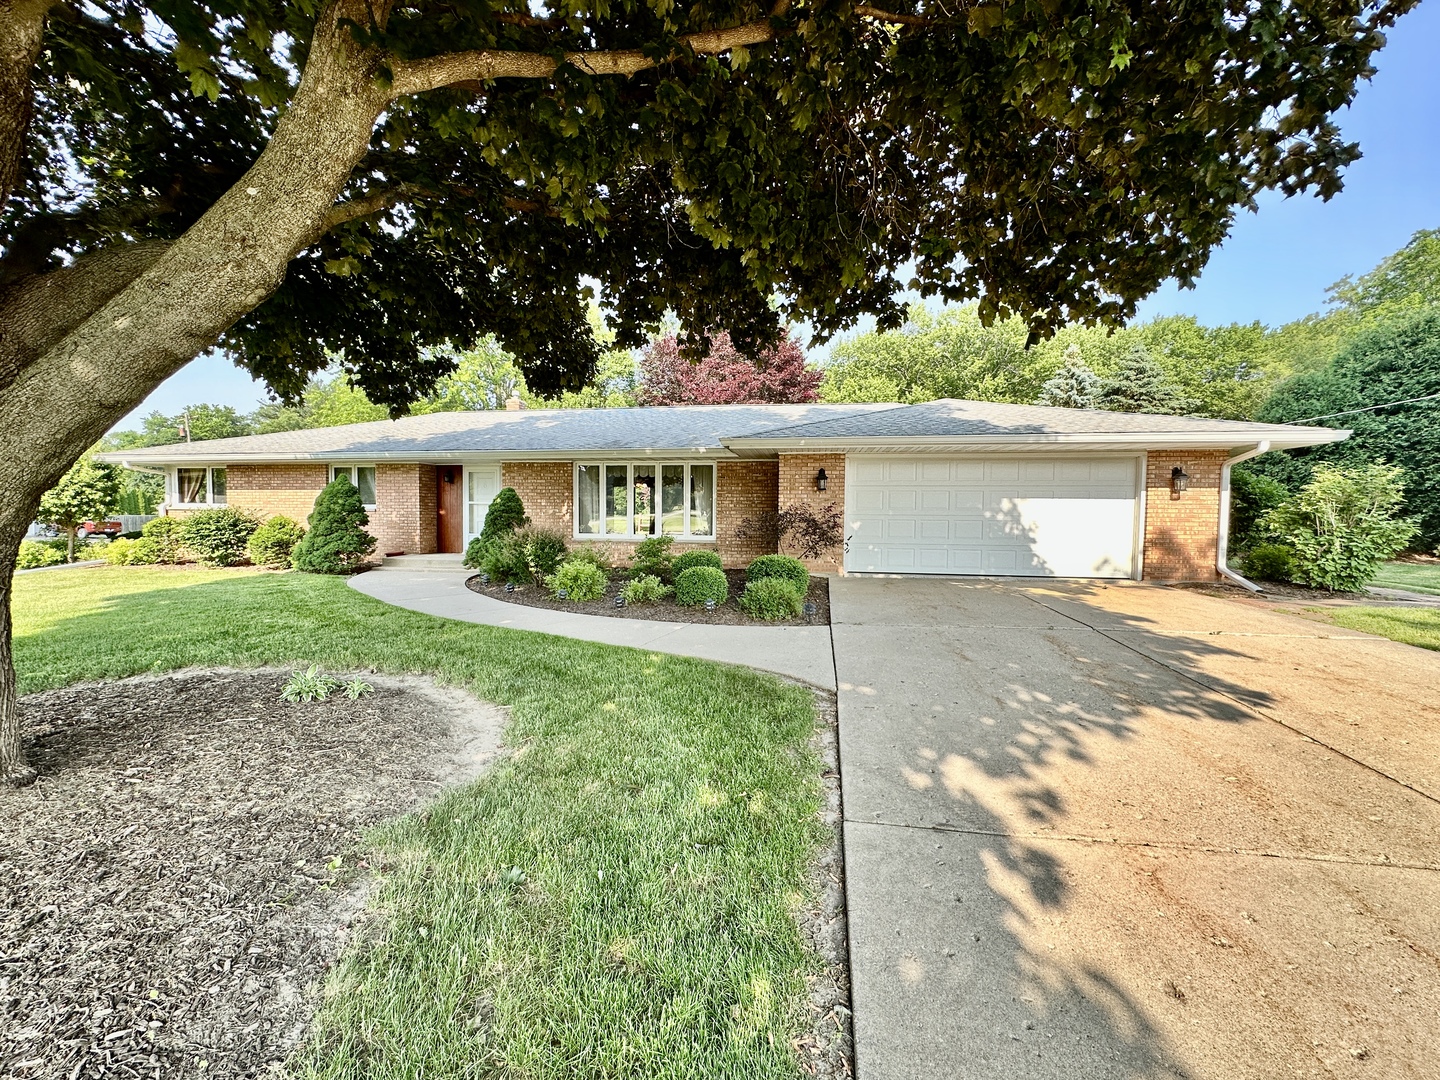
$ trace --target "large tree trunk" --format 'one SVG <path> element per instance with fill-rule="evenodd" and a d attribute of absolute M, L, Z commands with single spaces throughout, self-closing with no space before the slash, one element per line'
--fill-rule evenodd
<path fill-rule="evenodd" d="M 0 394 L 0 562 L 12 568 L 18 545 L 43 493 L 55 484 L 80 455 L 169 376 L 216 342 L 219 335 L 278 288 L 290 259 L 324 233 L 328 215 L 363 153 L 390 92 L 374 79 L 378 55 L 357 45 L 343 19 L 366 25 L 377 11 L 362 0 L 336 0 L 321 16 L 299 90 L 254 167 L 193 226 L 157 256 L 150 250 L 138 275 L 95 298 L 99 308 L 78 321 L 65 302 L 71 291 L 46 290 L 52 310 L 71 327 L 37 356 L 0 366 Z M 20 750 L 13 694 L 0 691 L 0 779 L 27 775 Z M 9 647 L 0 657 L 0 683 L 14 687 Z M 3 604 L 9 606 L 8 569 Z"/>
<path fill-rule="evenodd" d="M 0 778 L 20 787 L 35 780 L 35 772 L 25 763 L 20 736 L 15 674 L 12 653 L 11 598 L 19 538 L 0 534 Z"/>

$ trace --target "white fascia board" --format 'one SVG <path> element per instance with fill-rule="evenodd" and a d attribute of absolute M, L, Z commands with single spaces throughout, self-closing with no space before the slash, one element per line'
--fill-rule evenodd
<path fill-rule="evenodd" d="M 837 439 L 776 438 L 727 440 L 727 446 L 741 455 L 760 451 L 785 453 L 806 452 L 856 453 L 897 451 L 920 453 L 1014 452 L 1044 450 L 1138 450 L 1150 448 L 1227 449 L 1252 446 L 1268 440 L 1272 449 L 1286 449 L 1334 443 L 1350 437 L 1347 429 L 1298 429 L 1281 433 L 1263 429 L 1248 433 L 1242 430 L 1207 432 L 1030 433 L 1011 435 L 994 434 L 940 438 L 933 436 L 895 436 Z"/>

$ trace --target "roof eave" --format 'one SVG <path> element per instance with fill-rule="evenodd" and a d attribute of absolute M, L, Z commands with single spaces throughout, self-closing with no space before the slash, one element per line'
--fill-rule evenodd
<path fill-rule="evenodd" d="M 820 438 L 748 437 L 725 440 L 725 445 L 741 456 L 758 452 L 838 451 L 857 452 L 893 450 L 915 450 L 964 452 L 968 449 L 989 451 L 998 446 L 1080 449 L 1098 446 L 1136 450 L 1150 448 L 1226 449 L 1269 442 L 1271 449 L 1290 449 L 1340 442 L 1352 433 L 1347 429 L 1319 429 L 1284 431 L 1257 429 L 1252 431 L 1176 432 L 1122 432 L 994 434 L 955 436 L 876 436 Z"/>

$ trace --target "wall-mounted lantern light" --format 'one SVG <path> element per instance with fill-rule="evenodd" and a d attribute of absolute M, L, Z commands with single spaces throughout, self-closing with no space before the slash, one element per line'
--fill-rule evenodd
<path fill-rule="evenodd" d="M 1183 466 L 1178 465 L 1172 468 L 1170 483 L 1173 496 L 1178 498 L 1182 492 L 1186 491 L 1188 487 L 1189 476 L 1185 471 Z"/>
<path fill-rule="evenodd" d="M 455 471 L 453 468 L 445 468 L 443 471 L 443 479 L 445 484 L 453 484 L 456 482 Z"/>
<path fill-rule="evenodd" d="M 823 467 L 818 470 L 815 478 L 816 488 L 817 492 L 826 492 L 828 481 L 826 471 Z"/>

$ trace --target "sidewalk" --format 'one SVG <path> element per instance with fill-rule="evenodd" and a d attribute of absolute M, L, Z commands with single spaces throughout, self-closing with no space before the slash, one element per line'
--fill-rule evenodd
<path fill-rule="evenodd" d="M 614 618 L 568 613 L 500 601 L 468 590 L 464 584 L 470 572 L 416 572 L 387 570 L 356 575 L 349 582 L 357 591 L 394 606 L 455 620 L 570 637 L 577 639 L 742 665 L 779 674 L 833 691 L 837 687 L 829 626 L 725 626 Z"/>

